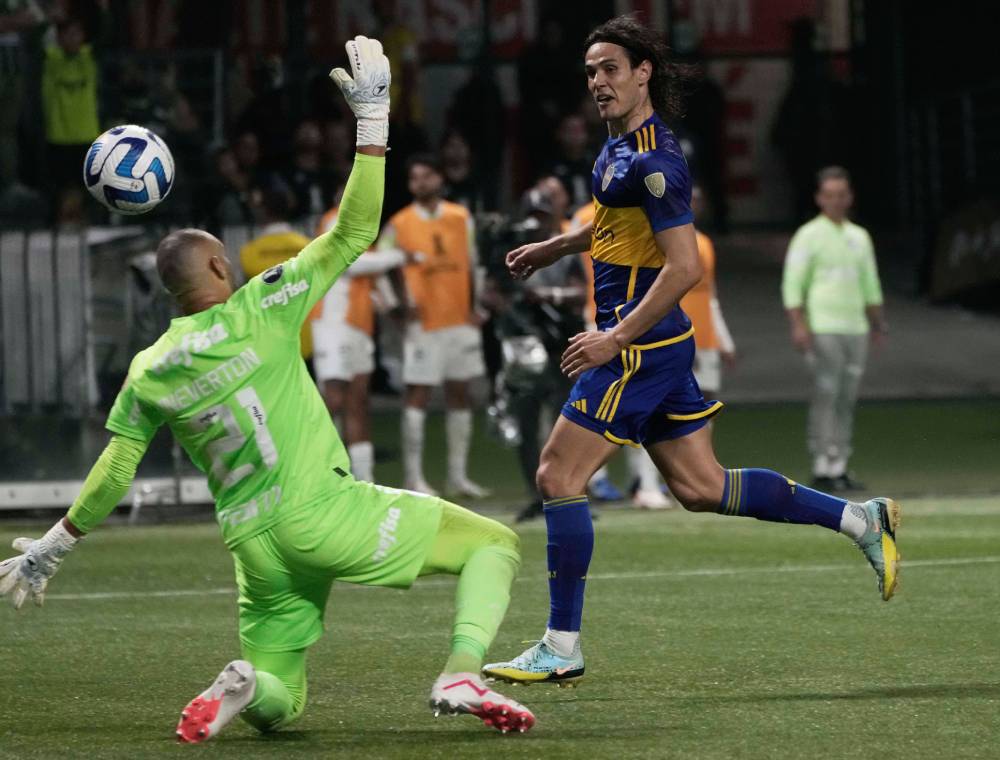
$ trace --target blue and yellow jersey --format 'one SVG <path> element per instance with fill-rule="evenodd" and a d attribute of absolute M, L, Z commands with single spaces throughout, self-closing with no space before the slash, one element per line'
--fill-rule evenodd
<path fill-rule="evenodd" d="M 688 167 L 676 137 L 655 113 L 635 131 L 607 140 L 594 166 L 592 180 L 595 213 L 591 254 L 594 265 L 594 285 L 598 327 L 609 328 L 638 304 L 658 275 L 665 260 L 655 244 L 654 233 L 693 222 L 693 215 L 690 207 L 691 185 Z M 682 334 L 690 330 L 690 322 L 679 307 L 675 307 L 649 334 L 660 339 Z"/>

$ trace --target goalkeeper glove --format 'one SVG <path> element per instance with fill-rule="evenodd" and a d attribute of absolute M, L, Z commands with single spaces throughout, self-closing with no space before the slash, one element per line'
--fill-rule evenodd
<path fill-rule="evenodd" d="M 331 78 L 341 91 L 357 119 L 357 145 L 387 146 L 388 133 L 390 68 L 380 42 L 360 35 L 345 44 L 351 70 L 351 76 L 342 68 L 335 68 L 330 73 Z"/>
<path fill-rule="evenodd" d="M 20 609 L 29 593 L 38 607 L 43 604 L 45 591 L 48 581 L 55 573 L 64 556 L 72 549 L 79 539 L 71 535 L 60 520 L 42 538 L 35 540 L 24 537 L 13 540 L 13 548 L 23 553 L 19 556 L 10 558 L 0 563 L 0 597 L 12 593 L 12 602 L 15 609 Z"/>

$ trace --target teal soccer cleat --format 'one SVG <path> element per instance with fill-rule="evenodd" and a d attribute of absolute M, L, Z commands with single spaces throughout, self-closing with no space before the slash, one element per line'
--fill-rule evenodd
<path fill-rule="evenodd" d="M 551 651 L 543 642 L 539 641 L 520 655 L 510 661 L 488 664 L 483 667 L 482 672 L 485 677 L 514 684 L 528 685 L 535 683 L 551 682 L 563 687 L 574 688 L 584 675 L 584 659 L 578 642 L 571 657 L 562 657 Z"/>
<path fill-rule="evenodd" d="M 896 544 L 896 532 L 900 523 L 901 513 L 901 506 L 891 498 L 875 498 L 860 505 L 865 512 L 868 528 L 857 544 L 877 573 L 879 589 L 884 601 L 888 601 L 893 595 L 897 587 L 901 557 Z"/>

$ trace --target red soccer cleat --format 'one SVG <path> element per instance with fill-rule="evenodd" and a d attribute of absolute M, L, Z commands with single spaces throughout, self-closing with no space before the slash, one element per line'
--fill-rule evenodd
<path fill-rule="evenodd" d="M 214 736 L 249 704 L 253 697 L 256 684 L 256 675 L 252 665 L 245 660 L 237 660 L 228 664 L 220 674 L 211 687 L 192 700 L 184 709 L 176 729 L 177 741 L 184 743 L 198 743 L 206 741 Z"/>
<path fill-rule="evenodd" d="M 430 706 L 436 717 L 441 714 L 451 715 L 464 714 L 471 714 L 482 720 L 485 725 L 506 733 L 513 731 L 524 733 L 533 727 L 536 718 L 531 711 L 516 701 L 488 688 L 477 674 L 467 673 L 457 674 L 442 674 L 437 680 L 432 688 Z"/>

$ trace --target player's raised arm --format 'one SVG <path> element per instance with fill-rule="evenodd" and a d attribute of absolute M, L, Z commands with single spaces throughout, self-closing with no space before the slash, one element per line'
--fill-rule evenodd
<path fill-rule="evenodd" d="M 345 44 L 351 70 L 350 76 L 343 68 L 334 68 L 329 75 L 341 91 L 357 119 L 357 151 L 353 167 L 343 195 L 336 223 L 331 231 L 317 238 L 296 258 L 296 265 L 309 280 L 309 295 L 303 302 L 305 309 L 298 309 L 303 319 L 313 304 L 322 296 L 337 277 L 372 244 L 377 236 L 384 192 L 385 157 L 388 133 L 390 71 L 388 62 L 378 41 L 359 36 Z"/>

